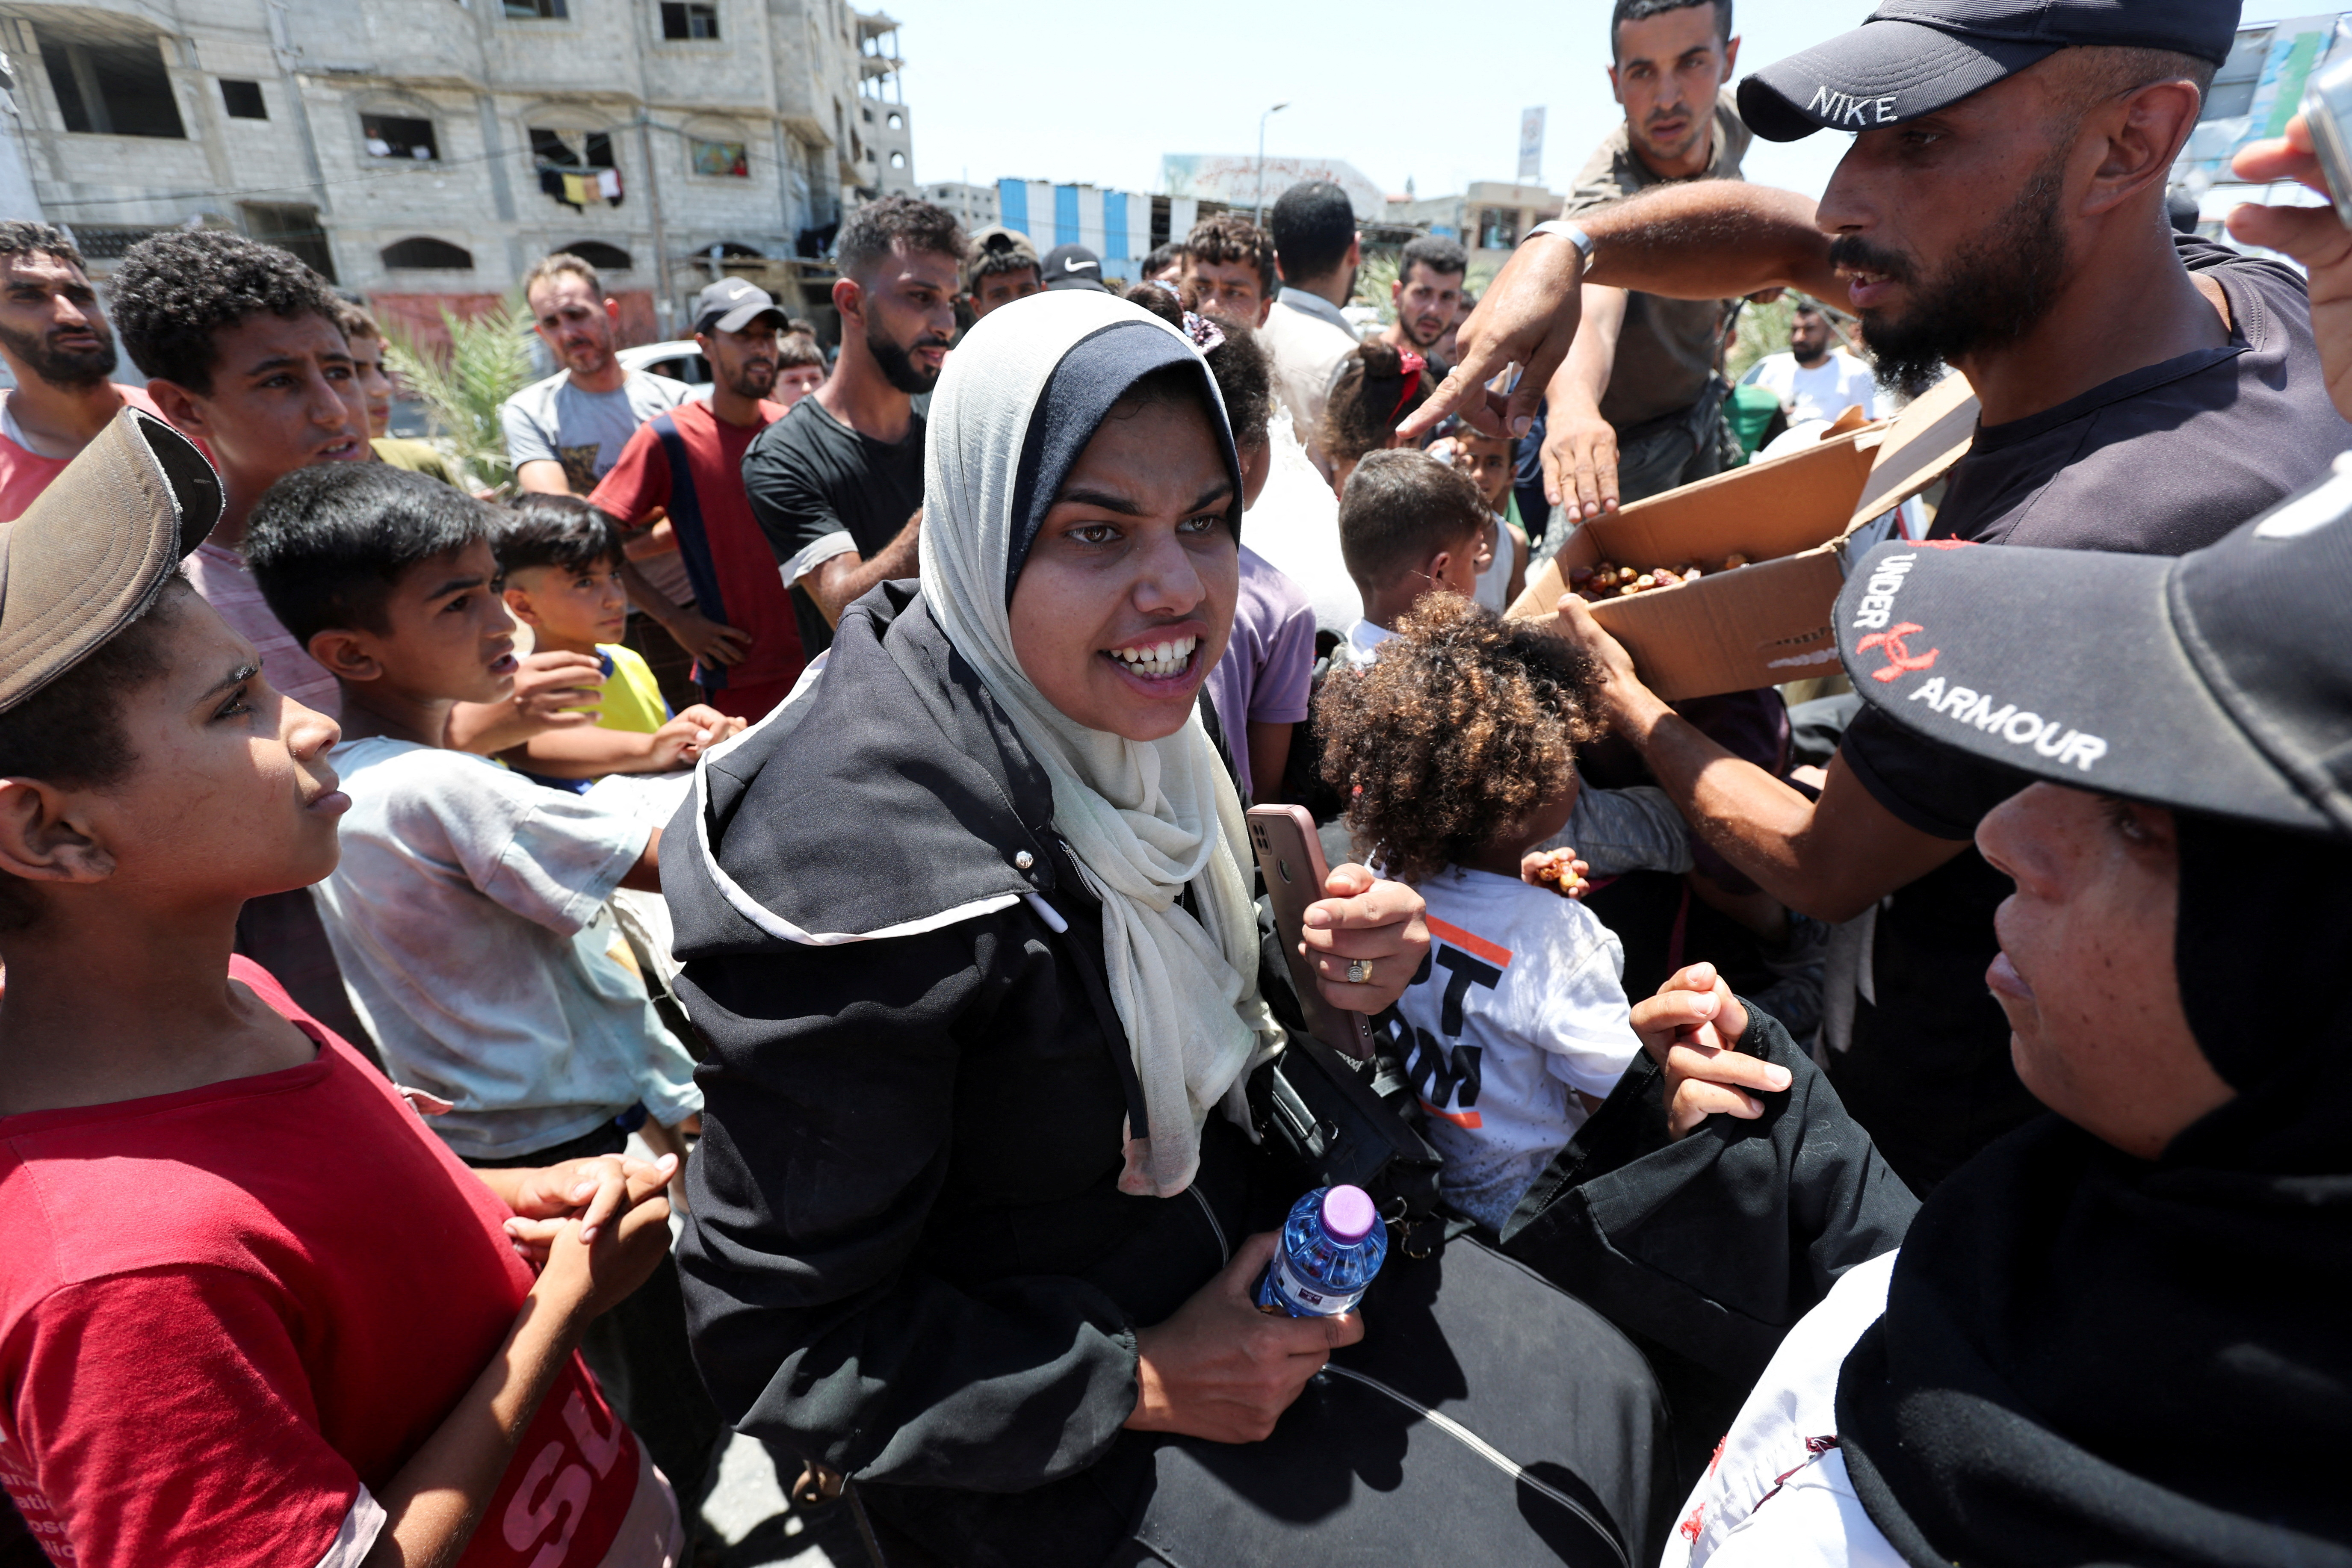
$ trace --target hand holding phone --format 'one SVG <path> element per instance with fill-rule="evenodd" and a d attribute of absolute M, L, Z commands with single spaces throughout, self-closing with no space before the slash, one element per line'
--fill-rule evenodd
<path fill-rule="evenodd" d="M 1358 1060 L 1370 1060 L 1376 1048 L 1364 1016 L 1334 1007 L 1324 998 L 1313 965 L 1302 951 L 1307 908 L 1324 898 L 1330 872 L 1309 813 L 1297 805 L 1259 805 L 1246 813 L 1253 847 L 1272 902 L 1286 962 L 1311 1036 L 1325 1045 Z"/>

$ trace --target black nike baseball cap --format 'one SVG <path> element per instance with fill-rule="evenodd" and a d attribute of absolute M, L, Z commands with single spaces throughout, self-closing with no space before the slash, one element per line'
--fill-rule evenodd
<path fill-rule="evenodd" d="M 1055 247 L 1045 254 L 1041 264 L 1041 279 L 1046 290 L 1076 289 L 1111 292 L 1102 279 L 1102 264 L 1099 257 L 1089 248 L 1074 243 Z"/>
<path fill-rule="evenodd" d="M 1836 607 L 1841 658 L 1856 690 L 1888 719 L 1926 738 L 2053 783 L 2292 830 L 2352 838 L 2352 638 L 2344 634 L 2345 605 L 2352 601 L 2352 452 L 2326 479 L 2205 549 L 2179 557 L 1958 543 L 1888 543 L 1873 550 L 1849 577 Z"/>
<path fill-rule="evenodd" d="M 2168 50 L 2222 64 L 2229 55 L 2241 14 L 2240 0 L 1885 0 L 1864 24 L 1742 79 L 1737 93 L 1741 118 L 1756 135 L 1775 142 L 1796 141 L 1824 128 L 1857 132 L 1895 125 L 1945 108 L 2067 47 L 2103 46 Z"/>

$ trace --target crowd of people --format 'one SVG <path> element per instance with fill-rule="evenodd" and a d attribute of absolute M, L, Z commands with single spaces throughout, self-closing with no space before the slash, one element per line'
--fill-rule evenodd
<path fill-rule="evenodd" d="M 844 1510 L 874 1564 L 1839 1563 L 2352 1564 L 2322 1458 L 2352 1434 L 2352 1152 L 2317 1074 L 2348 1028 L 2332 963 L 2352 957 L 2352 642 L 2331 631 L 2352 588 L 2352 237 L 2327 206 L 2240 209 L 2231 245 L 2177 226 L 2166 184 L 2238 26 L 2237 0 L 1912 0 L 1738 81 L 1731 0 L 1616 0 L 1607 25 L 1622 124 L 1481 293 L 1451 237 L 1404 246 L 1381 331 L 1351 324 L 1365 249 L 1345 192 L 1313 182 L 1172 238 L 1120 284 L 1097 256 L 895 195 L 857 208 L 838 233 L 835 345 L 745 279 L 717 278 L 692 304 L 707 388 L 627 368 L 596 268 L 550 254 L 522 289 L 556 371 L 501 407 L 511 484 L 489 488 L 433 442 L 392 437 L 383 327 L 282 249 L 202 228 L 143 238 L 99 288 L 68 232 L 0 221 L 0 1562 L 668 1567 L 722 1560 L 700 1511 L 730 1432 L 758 1440 L 803 1508 Z M 1581 596 L 1528 594 L 1579 525 L 1904 402 L 1961 374 L 1979 421 L 1937 499 L 1853 554 L 1834 616 L 1844 688 L 1662 700 Z M 1321 1320 L 1265 1313 L 1251 1295 L 1302 1192 L 1343 1178 L 1370 1189 L 1393 1244 L 1360 1309 Z M 1302 808 L 1333 866 L 1297 931 L 1276 928 L 1246 810 Z M 1744 378 L 1770 419 L 1744 423 L 1723 352 L 1742 302 L 1797 290 L 1790 344 Z M 1741 180 L 1748 143 L 1854 132 L 1819 201 Z M 2325 183 L 2302 119 L 2238 156 L 2247 179 Z M 1310 1039 L 1326 1008 L 1368 1019 L 1369 1062 Z"/>

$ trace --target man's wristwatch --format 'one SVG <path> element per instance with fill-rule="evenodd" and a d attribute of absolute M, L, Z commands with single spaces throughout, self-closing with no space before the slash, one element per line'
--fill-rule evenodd
<path fill-rule="evenodd" d="M 1538 223 L 1531 227 L 1527 237 L 1546 235 L 1556 236 L 1566 239 L 1575 246 L 1584 265 L 1590 267 L 1594 246 L 1593 238 L 1580 226 L 1565 220 L 1556 219 Z"/>

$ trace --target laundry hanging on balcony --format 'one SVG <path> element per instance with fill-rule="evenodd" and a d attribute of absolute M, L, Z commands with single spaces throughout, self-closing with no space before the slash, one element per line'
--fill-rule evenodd
<path fill-rule="evenodd" d="M 531 150 L 541 192 L 552 199 L 578 210 L 597 200 L 615 207 L 622 204 L 624 190 L 609 132 L 566 131 L 530 126 Z"/>

